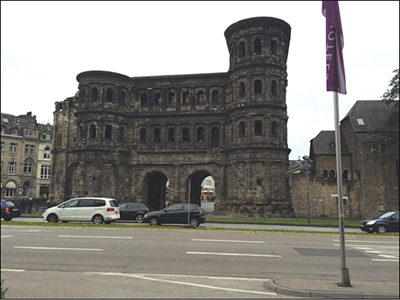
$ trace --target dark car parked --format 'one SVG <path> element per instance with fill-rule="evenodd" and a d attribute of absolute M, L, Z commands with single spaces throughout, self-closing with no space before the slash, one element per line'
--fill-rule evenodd
<path fill-rule="evenodd" d="M 371 233 L 375 232 L 384 234 L 387 232 L 399 232 L 399 211 L 392 211 L 386 213 L 382 215 L 377 218 L 373 218 L 365 220 L 363 220 L 360 224 L 360 229 L 369 233 Z"/>
<path fill-rule="evenodd" d="M 178 204 L 174 204 L 167 207 L 160 211 L 156 211 L 148 213 L 144 216 L 143 222 L 154 226 L 164 224 L 162 223 L 179 224 L 188 224 L 189 221 L 190 226 L 195 227 L 199 226 L 201 223 L 205 223 L 206 219 L 203 209 L 198 206 L 194 204 Z M 189 213 L 189 206 L 190 208 L 190 216 Z"/>
<path fill-rule="evenodd" d="M 138 223 L 142 223 L 144 215 L 147 213 L 154 211 L 149 205 L 146 205 L 142 203 L 121 203 L 123 204 L 119 204 L 120 212 L 120 220 L 134 220 Z"/>
<path fill-rule="evenodd" d="M 13 219 L 12 218 L 20 217 L 21 215 L 21 209 L 17 204 L 10 200 L 3 200 L 2 198 L 1 203 L 1 219 L 2 217 L 5 221 L 9 221 Z"/>

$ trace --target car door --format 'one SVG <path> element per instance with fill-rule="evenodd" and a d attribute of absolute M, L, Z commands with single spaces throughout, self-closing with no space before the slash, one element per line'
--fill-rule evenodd
<path fill-rule="evenodd" d="M 182 213 L 182 205 L 180 204 L 174 204 L 164 209 L 160 215 L 160 222 L 163 223 L 179 223 L 180 218 L 179 214 Z"/>
<path fill-rule="evenodd" d="M 95 199 L 79 199 L 79 200 L 76 211 L 76 220 L 79 221 L 91 221 L 95 211 L 95 209 L 94 205 Z"/>
<path fill-rule="evenodd" d="M 76 219 L 76 212 L 77 206 L 79 199 L 73 199 L 71 200 L 66 202 L 58 207 L 57 213 L 60 221 L 75 221 Z"/>
<path fill-rule="evenodd" d="M 138 204 L 134 203 L 129 203 L 128 206 L 128 210 L 127 212 L 130 220 L 135 220 L 137 214 Z"/>

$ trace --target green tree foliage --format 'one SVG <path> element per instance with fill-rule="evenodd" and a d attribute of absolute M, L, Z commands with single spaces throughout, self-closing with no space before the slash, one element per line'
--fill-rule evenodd
<path fill-rule="evenodd" d="M 391 81 L 389 85 L 391 88 L 386 91 L 382 97 L 382 101 L 389 105 L 393 102 L 394 102 L 394 110 L 393 112 L 386 121 L 384 125 L 384 127 L 388 128 L 392 128 L 393 126 L 397 126 L 398 128 L 399 120 L 399 101 L 394 101 L 399 99 L 399 69 L 394 70 L 395 74 Z"/>

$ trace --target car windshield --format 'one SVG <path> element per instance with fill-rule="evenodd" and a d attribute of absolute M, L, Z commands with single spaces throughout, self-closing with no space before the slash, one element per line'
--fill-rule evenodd
<path fill-rule="evenodd" d="M 380 219 L 386 219 L 395 213 L 393 212 L 388 212 L 378 217 Z"/>

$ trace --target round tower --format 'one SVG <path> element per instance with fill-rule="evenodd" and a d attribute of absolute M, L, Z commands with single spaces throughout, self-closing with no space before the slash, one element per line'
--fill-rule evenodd
<path fill-rule="evenodd" d="M 286 69 L 291 29 L 287 23 L 279 19 L 268 17 L 257 17 L 239 21 L 228 27 L 225 32 L 225 36 L 230 55 L 229 79 L 230 95 L 226 104 L 229 109 L 229 137 L 227 195 L 224 205 L 230 207 L 232 211 L 263 215 L 276 214 L 281 210 L 286 211 L 290 202 L 287 183 L 288 155 L 290 151 L 287 144 L 287 119 L 286 96 L 287 76 Z"/>

